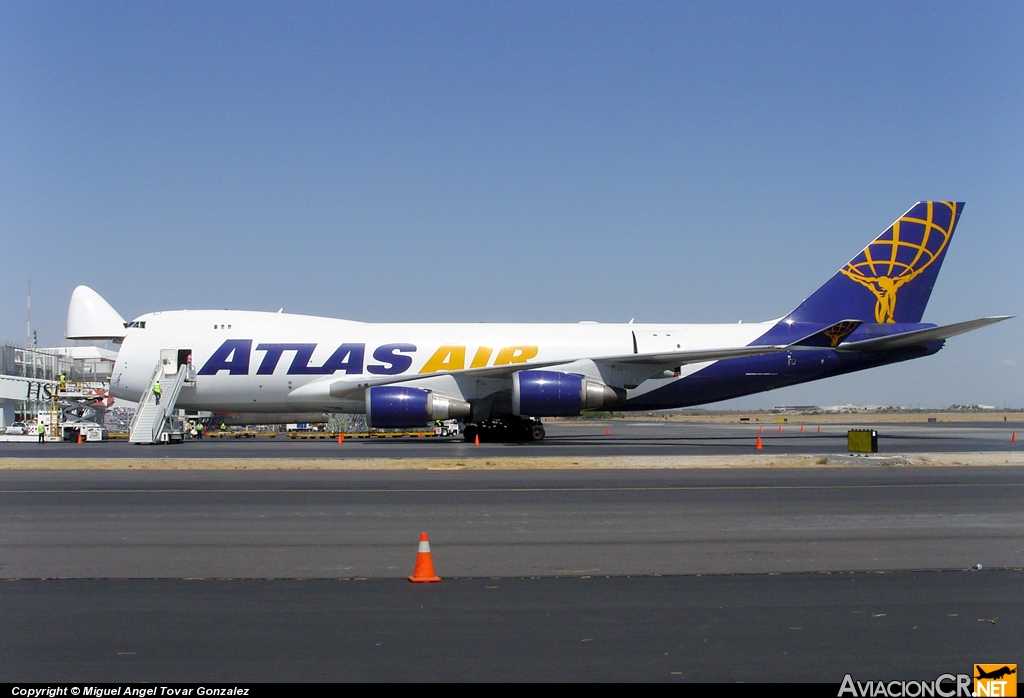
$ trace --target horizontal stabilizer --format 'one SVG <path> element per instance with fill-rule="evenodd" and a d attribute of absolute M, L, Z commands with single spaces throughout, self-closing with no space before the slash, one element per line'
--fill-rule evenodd
<path fill-rule="evenodd" d="M 885 351 L 920 346 L 961 334 L 1006 320 L 1014 316 L 994 316 L 959 323 L 897 334 L 841 344 L 837 347 L 837 351 L 864 352 Z"/>
<path fill-rule="evenodd" d="M 659 366 L 676 366 L 735 358 L 764 355 L 785 351 L 786 347 L 781 345 L 755 345 L 749 346 L 700 350 L 684 350 L 672 352 L 643 354 L 631 354 L 613 357 L 605 357 L 593 359 L 597 363 L 608 363 Z"/>

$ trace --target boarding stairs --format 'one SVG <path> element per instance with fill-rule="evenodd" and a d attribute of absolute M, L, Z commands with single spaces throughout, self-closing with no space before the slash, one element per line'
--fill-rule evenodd
<path fill-rule="evenodd" d="M 195 385 L 195 372 L 190 363 L 177 366 L 173 371 L 167 370 L 171 367 L 163 362 L 157 364 L 152 378 L 140 400 L 138 408 L 129 429 L 129 443 L 152 444 L 180 440 L 182 430 L 174 428 L 174 416 L 175 405 L 182 388 L 187 385 Z M 158 405 L 152 389 L 157 381 L 161 382 L 162 394 Z"/>

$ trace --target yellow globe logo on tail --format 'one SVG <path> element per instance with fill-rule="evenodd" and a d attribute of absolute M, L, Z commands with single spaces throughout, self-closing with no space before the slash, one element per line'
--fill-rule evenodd
<path fill-rule="evenodd" d="M 904 216 L 894 223 L 888 231 L 871 243 L 854 259 L 841 269 L 841 273 L 869 289 L 876 296 L 875 317 L 876 323 L 894 323 L 898 290 L 914 279 L 939 258 L 949 242 L 956 219 L 956 204 L 952 202 L 927 202 L 926 217 Z M 935 207 L 949 207 L 948 228 L 935 221 Z"/>

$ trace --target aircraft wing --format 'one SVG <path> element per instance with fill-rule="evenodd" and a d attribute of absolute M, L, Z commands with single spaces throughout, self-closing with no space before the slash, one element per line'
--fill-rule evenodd
<path fill-rule="evenodd" d="M 659 366 L 674 366 L 750 356 L 756 356 L 787 351 L 787 345 L 756 345 L 750 346 L 701 350 L 684 350 L 672 352 L 641 354 L 630 354 L 618 356 L 593 358 L 594 363 L 622 364 Z"/>
<path fill-rule="evenodd" d="M 661 366 L 675 366 L 734 358 L 763 355 L 799 349 L 811 349 L 823 347 L 834 347 L 863 323 L 858 320 L 843 320 L 790 344 L 784 345 L 751 345 L 738 347 L 703 350 L 686 350 L 673 352 L 644 354 L 631 354 L 613 357 L 604 357 L 592 359 L 597 363 L 623 364 Z"/>
<path fill-rule="evenodd" d="M 753 346 L 732 347 L 643 354 L 639 353 L 601 357 L 586 357 L 599 364 L 650 366 L 654 374 L 659 367 L 671 368 L 687 364 L 750 356 L 756 356 L 787 351 L 787 345 L 757 345 Z M 571 363 L 571 359 L 529 362 L 442 372 L 438 374 L 417 374 L 333 381 L 330 385 L 330 396 L 338 398 L 347 396 L 356 391 L 369 387 L 396 384 L 418 380 L 434 375 L 448 375 L 487 378 L 506 378 L 519 371 L 543 368 Z"/>
<path fill-rule="evenodd" d="M 862 322 L 854 320 L 844 320 L 788 345 L 760 345 L 650 353 L 638 353 L 588 358 L 600 365 L 649 367 L 653 376 L 661 369 L 670 369 L 688 364 L 827 347 L 849 352 L 873 352 L 918 346 L 944 339 L 1008 319 L 1013 316 L 996 316 L 949 325 L 919 330 L 854 342 L 841 342 L 843 337 L 850 335 Z M 300 388 L 293 394 L 323 391 L 326 381 L 329 394 L 335 398 L 344 398 L 366 388 L 410 382 L 437 375 L 498 379 L 509 378 L 516 372 L 546 368 L 571 363 L 571 359 L 529 362 L 440 372 L 436 374 L 416 374 L 357 378 L 353 380 L 327 379 Z"/>
<path fill-rule="evenodd" d="M 869 339 L 852 342 L 841 343 L 836 347 L 836 351 L 861 352 L 885 351 L 924 345 L 936 341 L 948 338 L 1009 319 L 1014 316 L 994 316 L 969 321 Z"/>

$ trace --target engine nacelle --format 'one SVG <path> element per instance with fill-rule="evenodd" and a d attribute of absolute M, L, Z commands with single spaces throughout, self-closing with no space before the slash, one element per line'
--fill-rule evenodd
<path fill-rule="evenodd" d="M 372 428 L 403 428 L 423 427 L 436 420 L 467 418 L 471 413 L 470 403 L 460 400 L 446 397 L 425 389 L 399 386 L 379 386 L 366 389 L 365 405 L 367 425 Z"/>
<path fill-rule="evenodd" d="M 598 382 L 587 380 L 581 375 L 554 371 L 524 370 L 513 374 L 512 409 L 514 415 L 539 417 L 552 416 L 578 416 L 583 409 L 591 409 L 613 404 L 625 399 L 625 392 Z"/>

